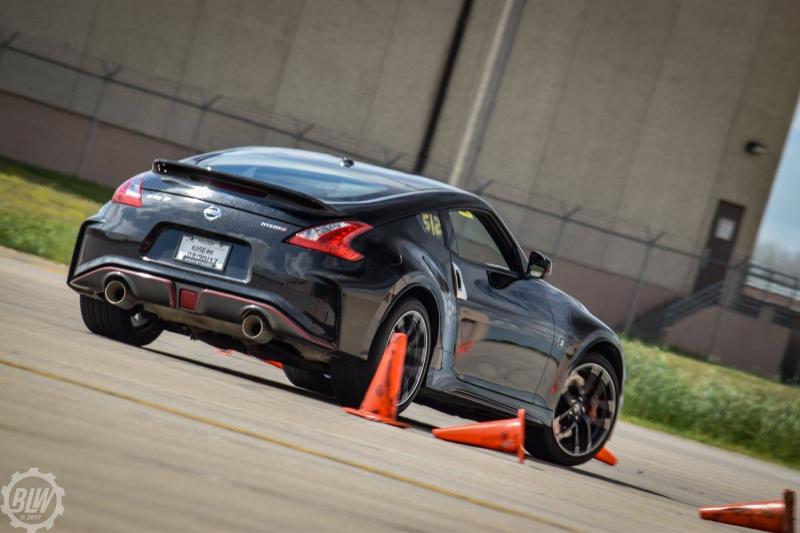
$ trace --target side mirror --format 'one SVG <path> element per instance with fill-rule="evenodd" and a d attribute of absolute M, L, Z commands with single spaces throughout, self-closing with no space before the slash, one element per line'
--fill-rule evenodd
<path fill-rule="evenodd" d="M 536 251 L 532 251 L 530 254 L 527 270 L 528 277 L 539 279 L 544 278 L 550 275 L 552 271 L 552 260 L 540 252 Z"/>

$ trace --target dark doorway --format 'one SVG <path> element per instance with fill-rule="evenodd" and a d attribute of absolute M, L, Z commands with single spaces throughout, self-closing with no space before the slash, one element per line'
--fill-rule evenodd
<path fill-rule="evenodd" d="M 781 366 L 781 379 L 783 382 L 796 384 L 800 385 L 800 331 L 794 330 L 791 334 Z"/>
<path fill-rule="evenodd" d="M 705 287 L 722 281 L 725 277 L 726 267 L 730 261 L 739 231 L 740 224 L 744 214 L 745 207 L 720 200 L 717 207 L 711 226 L 706 246 L 703 252 L 703 260 L 697 276 L 694 290 L 695 292 Z"/>

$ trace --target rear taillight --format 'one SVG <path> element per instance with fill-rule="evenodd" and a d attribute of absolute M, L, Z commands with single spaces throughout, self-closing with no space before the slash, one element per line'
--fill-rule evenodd
<path fill-rule="evenodd" d="M 111 200 L 112 202 L 127 205 L 137 208 L 142 206 L 142 198 L 143 176 L 139 175 L 131 178 L 127 180 L 118 187 Z"/>
<path fill-rule="evenodd" d="M 309 249 L 322 252 L 350 261 L 357 261 L 363 258 L 362 254 L 352 248 L 350 244 L 354 238 L 372 229 L 370 225 L 362 222 L 354 221 L 339 221 L 308 228 L 295 234 L 287 240 L 288 243 Z"/>

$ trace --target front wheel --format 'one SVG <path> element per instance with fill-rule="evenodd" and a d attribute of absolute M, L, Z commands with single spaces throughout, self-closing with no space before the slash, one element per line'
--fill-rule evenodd
<path fill-rule="evenodd" d="M 526 435 L 527 451 L 533 455 L 548 461 L 567 466 L 579 465 L 591 459 L 602 447 L 610 436 L 617 417 L 619 405 L 619 380 L 614 369 L 606 359 L 595 353 L 590 353 L 573 369 L 562 387 L 550 428 L 529 427 Z"/>
<path fill-rule="evenodd" d="M 331 382 L 335 396 L 343 405 L 355 407 L 360 404 L 364 396 L 391 337 L 395 333 L 403 333 L 407 335 L 407 344 L 401 388 L 397 408 L 400 413 L 411 404 L 422 386 L 433 347 L 432 331 L 427 311 L 421 302 L 414 298 L 408 298 L 397 304 L 379 327 L 373 340 L 367 361 L 359 360 L 352 357 L 342 357 L 333 360 L 331 368 Z"/>

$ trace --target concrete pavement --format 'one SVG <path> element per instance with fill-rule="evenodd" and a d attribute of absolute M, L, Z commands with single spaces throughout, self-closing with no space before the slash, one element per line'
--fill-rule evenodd
<path fill-rule="evenodd" d="M 800 488 L 798 472 L 686 440 L 620 423 L 609 446 L 621 460 L 614 468 L 596 462 L 574 469 L 561 468 L 530 459 L 519 466 L 513 456 L 438 441 L 431 436 L 429 428 L 465 422 L 415 404 L 403 415 L 413 428 L 405 431 L 347 416 L 330 399 L 290 386 L 280 370 L 244 356 L 221 356 L 204 344 L 168 333 L 146 349 L 137 349 L 90 334 L 81 323 L 76 296 L 65 286 L 63 267 L 0 248 L 0 484 L 6 484 L 13 473 L 33 466 L 53 474 L 66 492 L 64 515 L 56 520 L 54 531 L 253 531 L 363 530 L 376 531 L 567 530 L 638 531 L 733 530 L 697 519 L 697 506 L 744 500 L 777 498 L 784 487 Z M 0 531 L 12 530 L 0 514 Z"/>

